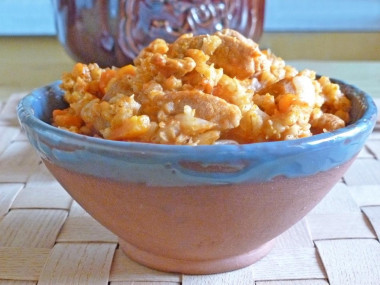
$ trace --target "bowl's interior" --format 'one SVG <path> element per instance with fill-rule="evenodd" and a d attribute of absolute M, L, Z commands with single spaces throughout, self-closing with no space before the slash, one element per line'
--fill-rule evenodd
<path fill-rule="evenodd" d="M 58 81 L 46 87 L 45 92 L 34 93 L 30 100 L 30 107 L 33 113 L 34 117 L 41 120 L 46 123 L 50 124 L 52 116 L 53 109 L 63 109 L 68 107 L 68 104 L 64 100 L 63 96 L 64 92 L 59 88 L 60 81 Z"/>
<path fill-rule="evenodd" d="M 45 122 L 50 124 L 53 109 L 65 109 L 68 105 L 63 99 L 64 92 L 59 88 L 60 81 L 58 81 L 53 84 L 49 85 L 46 89 L 46 94 L 36 94 L 35 98 L 31 102 L 31 106 L 30 106 L 33 111 L 35 117 Z M 356 123 L 359 119 L 363 118 L 365 113 L 373 113 L 372 109 L 376 108 L 373 103 L 371 107 L 372 100 L 370 100 L 369 95 L 355 87 L 338 80 L 332 80 L 332 82 L 338 83 L 343 93 L 351 100 L 352 104 L 352 108 L 350 113 L 351 117 L 350 124 Z"/>
<path fill-rule="evenodd" d="M 338 83 L 343 93 L 351 100 L 352 106 L 350 113 L 351 120 L 350 120 L 349 124 L 352 124 L 358 121 L 371 106 L 370 105 L 369 99 L 367 94 L 359 90 L 355 87 L 350 85 L 345 84 L 342 82 L 338 80 L 333 80 L 333 82 Z"/>

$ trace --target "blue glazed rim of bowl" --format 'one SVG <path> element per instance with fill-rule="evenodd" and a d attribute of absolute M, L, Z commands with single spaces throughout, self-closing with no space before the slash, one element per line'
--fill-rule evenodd
<path fill-rule="evenodd" d="M 84 157 L 68 158 L 73 152 L 68 150 L 62 155 L 57 155 L 57 149 L 65 149 L 84 151 L 89 158 L 89 154 L 110 157 L 120 163 L 129 162 L 144 166 L 158 165 L 174 169 L 193 180 L 194 176 L 201 180 L 222 183 L 230 183 L 263 180 L 267 181 L 276 176 L 284 175 L 288 177 L 307 176 L 336 167 L 354 157 L 360 150 L 373 129 L 377 118 L 377 111 L 376 106 L 370 95 L 356 87 L 335 79 L 330 79 L 335 83 L 339 84 L 343 91 L 351 100 L 353 104 L 352 112 L 353 122 L 342 128 L 330 133 L 324 133 L 305 138 L 293 140 L 235 145 L 201 145 L 197 146 L 179 145 L 167 145 L 148 143 L 114 141 L 77 134 L 54 127 L 49 122 L 52 110 L 56 108 L 64 108 L 65 104 L 62 99 L 63 91 L 59 88 L 60 80 L 35 90 L 21 100 L 17 108 L 17 112 L 20 123 L 25 130 L 30 142 L 38 151 L 42 157 L 67 168 L 72 167 L 73 161 Z M 195 163 L 206 171 L 198 170 L 187 166 Z M 226 168 L 217 166 L 220 165 L 230 166 Z M 54 153 L 51 148 L 56 148 Z M 96 163 L 95 158 L 92 164 Z"/>

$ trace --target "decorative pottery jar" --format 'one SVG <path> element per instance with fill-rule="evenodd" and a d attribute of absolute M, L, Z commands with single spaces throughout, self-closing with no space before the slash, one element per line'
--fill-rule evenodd
<path fill-rule="evenodd" d="M 210 34 L 225 28 L 230 28 L 238 31 L 248 38 L 258 41 L 262 33 L 265 1 L 261 0 L 168 0 L 122 0 L 116 1 L 94 0 L 53 0 L 58 36 L 61 43 L 74 60 L 86 63 L 95 62 L 102 66 L 121 66 L 131 62 L 143 47 L 156 38 L 162 38 L 169 42 L 173 41 L 180 35 L 185 33 L 202 34 Z"/>

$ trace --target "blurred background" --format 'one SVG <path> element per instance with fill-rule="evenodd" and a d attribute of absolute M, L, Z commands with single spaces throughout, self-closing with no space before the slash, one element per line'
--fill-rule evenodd
<path fill-rule="evenodd" d="M 378 65 L 372 63 L 380 61 L 380 0 L 266 0 L 263 34 L 259 42 L 262 48 L 270 48 L 274 53 L 288 61 L 297 61 L 293 64 L 303 67 L 303 60 L 307 60 L 307 66 L 328 75 L 345 77 L 345 65 L 340 66 L 338 62 L 371 62 L 368 67 L 377 73 Z M 0 99 L 5 97 L 11 92 L 33 88 L 60 78 L 62 72 L 71 69 L 73 61 L 67 54 L 57 40 L 54 17 L 51 0 L 0 0 Z M 335 65 L 319 65 L 320 61 L 332 61 Z M 84 5 L 86 0 L 77 0 Z M 372 74 L 372 70 L 367 70 L 367 74 Z M 112 2 L 117 0 L 108 0 Z"/>
<path fill-rule="evenodd" d="M 266 0 L 264 27 L 264 32 L 260 42 L 261 46 L 270 48 L 276 53 L 287 59 L 308 59 L 367 60 L 380 59 L 380 0 L 320 0 L 316 1 L 310 0 Z M 33 1 L 27 0 L 0 0 L 0 36 L 54 36 L 56 32 L 53 13 L 50 0 L 37 0 Z"/>

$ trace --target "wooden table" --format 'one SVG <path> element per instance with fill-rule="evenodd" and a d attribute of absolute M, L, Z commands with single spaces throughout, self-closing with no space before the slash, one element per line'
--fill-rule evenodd
<path fill-rule="evenodd" d="M 22 54 L 11 69 L 11 58 L 7 59 L 6 64 L 0 64 L 0 90 L 3 99 L 0 103 L 0 284 L 109 284 L 113 285 L 150 284 L 192 284 L 311 285 L 380 284 L 380 121 L 358 158 L 342 179 L 316 208 L 301 221 L 279 237 L 275 248 L 269 255 L 253 265 L 237 271 L 212 275 L 196 276 L 159 272 L 137 264 L 124 255 L 118 247 L 117 237 L 99 224 L 90 216 L 70 197 L 47 171 L 31 147 L 18 125 L 15 110 L 18 101 L 26 93 L 14 93 L 28 90 L 56 79 L 62 71 L 69 69 L 72 63 L 64 54 L 51 48 L 44 52 L 35 52 L 39 55 L 35 58 Z M 380 62 L 339 62 L 295 61 L 297 68 L 310 67 L 323 74 L 339 78 L 356 85 L 378 97 L 376 101 L 380 106 Z M 49 58 L 49 53 L 56 53 L 57 57 Z M 40 61 L 46 55 L 46 61 Z"/>

